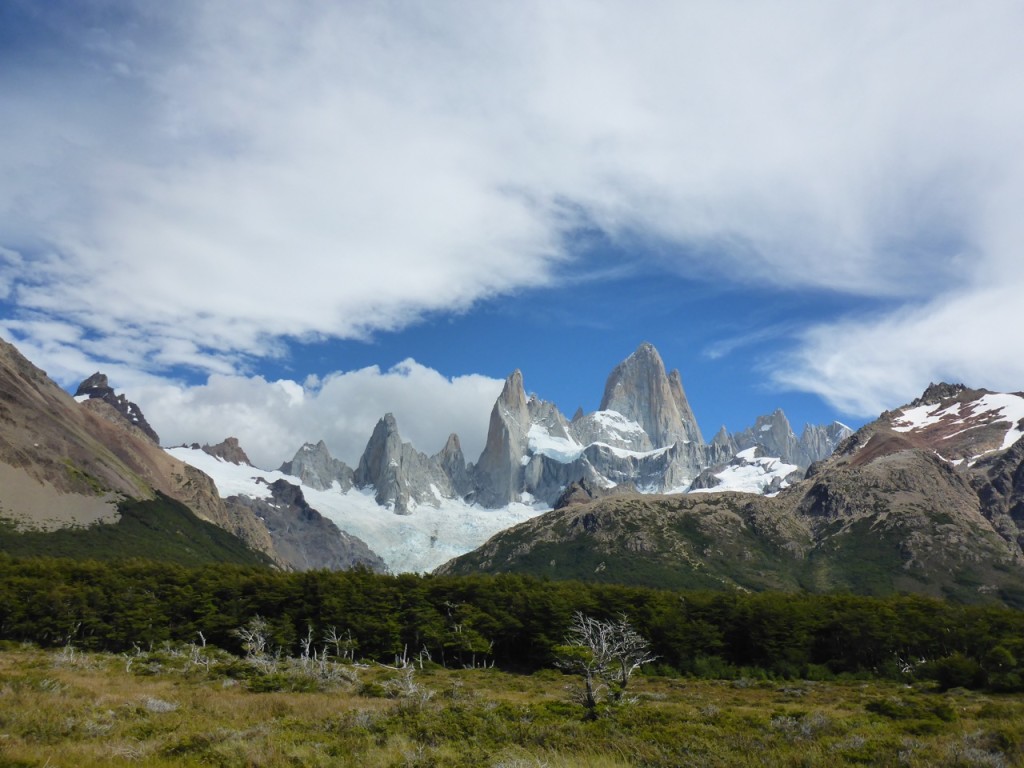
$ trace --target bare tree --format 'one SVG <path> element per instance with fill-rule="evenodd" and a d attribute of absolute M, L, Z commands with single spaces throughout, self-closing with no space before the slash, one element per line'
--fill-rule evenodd
<path fill-rule="evenodd" d="M 270 641 L 270 626 L 268 621 L 256 614 L 246 625 L 235 630 L 234 634 L 240 638 L 248 661 L 265 673 L 273 672 L 276 667 L 276 661 L 268 652 Z"/>
<path fill-rule="evenodd" d="M 328 627 L 323 638 L 324 642 L 334 647 L 336 657 L 345 659 L 351 662 L 355 661 L 354 656 L 358 644 L 352 635 L 351 629 L 346 630 L 346 634 L 343 636 L 338 632 L 336 627 L 333 625 Z"/>
<path fill-rule="evenodd" d="M 609 631 L 611 635 L 610 647 L 612 659 L 606 672 L 614 701 L 621 701 L 623 697 L 632 674 L 643 666 L 656 660 L 657 656 L 652 653 L 649 641 L 637 632 L 629 622 L 625 614 L 621 614 L 616 622 L 611 622 Z"/>
<path fill-rule="evenodd" d="M 602 621 L 576 612 L 565 639 L 565 644 L 556 649 L 559 657 L 556 663 L 560 669 L 583 676 L 583 688 L 576 691 L 575 698 L 585 707 L 587 720 L 596 718 L 599 703 L 603 693 L 612 704 L 621 702 L 632 674 L 643 665 L 658 658 L 651 652 L 649 642 L 633 628 L 624 614 L 615 621 Z"/>

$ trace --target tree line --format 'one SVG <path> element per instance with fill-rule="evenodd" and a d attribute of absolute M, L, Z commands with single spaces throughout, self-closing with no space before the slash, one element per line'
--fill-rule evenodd
<path fill-rule="evenodd" d="M 469 576 L 383 575 L 368 571 L 283 573 L 263 568 L 219 564 L 193 568 L 143 560 L 103 562 L 40 558 L 16 558 L 0 554 L 0 640 L 117 652 L 193 640 L 201 633 L 205 641 L 236 654 L 244 651 L 238 630 L 258 616 L 265 624 L 269 644 L 292 656 L 304 638 L 332 633 L 348 658 L 384 661 L 415 655 L 446 666 L 495 665 L 504 669 L 528 671 L 554 666 L 577 613 L 609 621 L 624 617 L 650 644 L 657 672 L 715 677 L 758 676 L 825 678 L 842 674 L 890 677 L 932 677 L 942 684 L 1024 691 L 1024 613 L 1000 607 L 966 606 L 918 596 L 865 597 L 841 594 L 685 592 L 605 584 L 548 580 L 522 575 Z"/>

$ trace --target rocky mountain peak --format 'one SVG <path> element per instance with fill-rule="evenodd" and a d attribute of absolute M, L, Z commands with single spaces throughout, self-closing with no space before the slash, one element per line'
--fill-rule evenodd
<path fill-rule="evenodd" d="M 941 382 L 939 383 L 930 383 L 922 395 L 911 402 L 909 407 L 918 407 L 924 405 L 934 405 L 948 399 L 954 398 L 968 389 L 963 383 L 949 383 Z"/>
<path fill-rule="evenodd" d="M 472 491 L 472 481 L 469 474 L 459 438 L 456 433 L 451 433 L 448 438 L 444 447 L 439 454 L 435 457 L 441 468 L 450 480 L 452 489 L 457 496 L 463 497 Z"/>
<path fill-rule="evenodd" d="M 669 373 L 669 387 L 684 427 L 687 431 L 687 439 L 692 442 L 702 443 L 703 439 L 694 414 L 685 394 L 680 373 L 676 368 Z"/>
<path fill-rule="evenodd" d="M 332 457 L 325 441 L 321 440 L 315 444 L 307 443 L 300 447 L 291 461 L 283 462 L 279 471 L 299 478 L 303 484 L 318 490 L 327 490 L 337 482 L 343 492 L 349 490 L 353 484 L 353 470 L 343 462 Z"/>
<path fill-rule="evenodd" d="M 88 398 L 88 400 L 99 400 L 105 402 L 130 425 L 138 429 L 157 445 L 159 445 L 159 436 L 148 423 L 138 405 L 128 400 L 123 394 L 119 395 L 109 386 L 108 377 L 100 372 L 96 372 L 81 382 L 75 393 L 75 398 Z"/>
<path fill-rule="evenodd" d="M 234 437 L 228 437 L 223 441 L 215 445 L 203 445 L 201 450 L 210 455 L 216 457 L 233 464 L 253 466 L 249 458 L 240 445 L 238 439 Z"/>
<path fill-rule="evenodd" d="M 502 405 L 510 409 L 515 410 L 526 406 L 528 401 L 523 382 L 523 377 L 520 370 L 516 369 L 507 377 L 505 381 L 497 402 Z"/>
<path fill-rule="evenodd" d="M 521 460 L 526 455 L 531 424 L 531 416 L 520 370 L 515 370 L 507 379 L 490 415 L 487 439 L 484 449 L 476 465 L 474 482 L 476 499 L 484 506 L 499 507 L 516 500 L 523 473 Z"/>
<path fill-rule="evenodd" d="M 392 413 L 386 413 L 377 423 L 368 442 L 355 473 L 355 483 L 360 486 L 373 485 L 379 488 L 381 479 L 387 472 L 389 465 L 398 466 L 401 452 L 401 439 L 398 429 L 397 422 Z"/>
<path fill-rule="evenodd" d="M 712 440 L 712 445 L 721 446 L 728 449 L 732 453 L 736 452 L 735 442 L 726 428 L 725 425 L 722 425 Z"/>
<path fill-rule="evenodd" d="M 444 449 L 432 457 L 416 450 L 411 444 L 402 442 L 394 416 L 389 412 L 379 420 L 361 458 L 353 477 L 354 484 L 361 488 L 374 487 L 377 504 L 391 507 L 396 514 L 410 514 L 415 504 L 439 505 L 441 499 L 469 493 L 469 481 L 465 474 L 465 465 L 457 436 L 450 436 Z"/>
<path fill-rule="evenodd" d="M 108 390 L 113 394 L 113 390 L 109 387 L 108 378 L 106 375 L 100 372 L 96 372 L 81 382 L 74 396 L 92 395 L 96 393 L 100 396 Z"/>
<path fill-rule="evenodd" d="M 777 457 L 784 462 L 804 468 L 829 456 L 837 446 L 853 433 L 849 428 L 837 421 L 828 426 L 806 425 L 800 439 L 796 437 L 784 412 L 778 408 L 770 414 L 759 416 L 752 427 L 731 436 L 738 451 L 757 446 L 767 456 Z"/>
<path fill-rule="evenodd" d="M 442 451 L 442 455 L 449 456 L 457 454 L 461 455 L 462 453 L 461 443 L 459 437 L 456 433 L 451 433 L 448 438 Z"/>
<path fill-rule="evenodd" d="M 678 372 L 670 378 L 656 349 L 649 342 L 644 342 L 625 360 L 613 369 L 607 380 L 600 407 L 601 411 L 615 411 L 640 424 L 650 437 L 654 447 L 666 447 L 678 442 L 703 442 L 700 431 L 684 393 Z"/>

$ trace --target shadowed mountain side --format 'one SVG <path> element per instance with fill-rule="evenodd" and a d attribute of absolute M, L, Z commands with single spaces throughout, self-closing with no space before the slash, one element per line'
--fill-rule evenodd
<path fill-rule="evenodd" d="M 277 480 L 269 485 L 271 500 L 253 498 L 246 496 L 234 496 L 227 499 L 229 509 L 239 507 L 250 510 L 264 522 L 274 545 L 275 552 L 294 569 L 302 571 L 320 569 L 345 570 L 360 566 L 379 572 L 386 572 L 385 562 L 360 539 L 339 530 L 336 525 L 308 505 L 300 487 L 283 480 Z"/>
<path fill-rule="evenodd" d="M 231 563 L 253 566 L 270 566 L 272 562 L 269 557 L 246 546 L 241 540 L 218 526 L 196 517 L 189 508 L 177 501 L 159 493 L 151 500 L 124 500 L 118 505 L 119 513 L 117 522 L 83 527 L 68 527 L 50 531 L 19 531 L 8 525 L 0 524 L 0 552 L 17 557 L 62 557 L 93 560 L 122 560 L 133 558 L 177 563 L 181 565 L 194 566 L 216 563 Z"/>

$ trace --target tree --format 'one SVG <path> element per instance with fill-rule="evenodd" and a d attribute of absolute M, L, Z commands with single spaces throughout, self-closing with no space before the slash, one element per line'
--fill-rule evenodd
<path fill-rule="evenodd" d="M 257 614 L 246 625 L 235 630 L 236 636 L 240 638 L 246 654 L 246 659 L 264 673 L 273 672 L 276 668 L 276 659 L 270 655 L 269 650 L 270 639 L 269 634 L 270 626 L 268 621 Z"/>
<path fill-rule="evenodd" d="M 596 718 L 600 698 L 604 692 L 611 703 L 621 703 L 630 678 L 638 668 L 658 658 L 650 651 L 650 643 L 633 628 L 624 614 L 614 621 L 602 621 L 576 612 L 565 639 L 565 644 L 556 649 L 558 656 L 556 663 L 560 669 L 583 676 L 583 687 L 574 696 L 585 707 L 587 720 Z"/>

